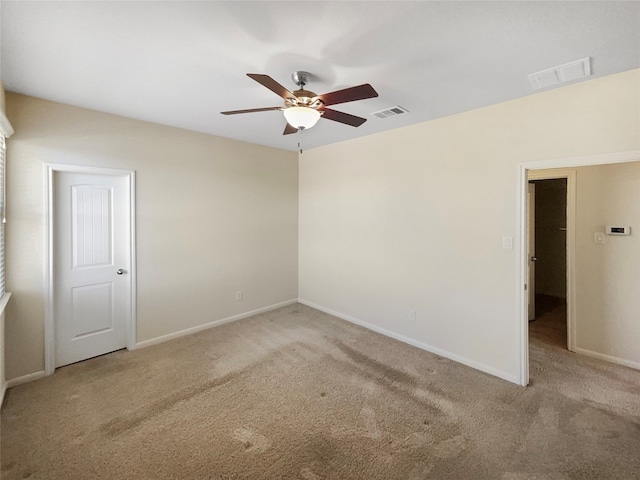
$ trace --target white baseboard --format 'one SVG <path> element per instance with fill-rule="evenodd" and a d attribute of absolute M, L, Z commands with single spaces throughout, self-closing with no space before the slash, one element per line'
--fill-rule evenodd
<path fill-rule="evenodd" d="M 360 326 L 402 342 L 416 347 L 426 351 L 449 359 L 513 383 L 520 384 L 518 377 L 496 369 L 475 361 L 441 349 L 425 343 L 383 328 L 342 313 L 324 307 L 302 299 L 298 299 L 298 302 Z"/>
<path fill-rule="evenodd" d="M 629 360 L 624 359 L 617 357 L 608 355 L 582 348 L 576 347 L 573 352 L 583 355 L 602 360 L 612 363 L 624 366 L 638 370 L 640 370 L 640 363 Z"/>
<path fill-rule="evenodd" d="M 139 342 L 136 345 L 136 349 L 150 346 L 195 333 L 228 323 L 286 306 L 297 303 L 299 299 L 293 299 L 282 302 L 257 309 L 229 317 L 175 332 Z"/>
<path fill-rule="evenodd" d="M 297 298 L 265 307 L 201 325 L 140 342 L 136 343 L 136 348 L 141 348 L 153 345 L 211 328 L 255 315 L 261 313 L 289 305 L 297 303 Z M 6 383 L 0 390 L 0 404 L 1 406 L 6 389 L 32 381 L 45 377 L 46 375 L 45 371 L 39 371 L 9 380 Z"/>
<path fill-rule="evenodd" d="M 9 388 L 36 380 L 45 377 L 45 371 L 43 370 L 18 377 L 11 379 L 6 382 L 6 388 Z"/>

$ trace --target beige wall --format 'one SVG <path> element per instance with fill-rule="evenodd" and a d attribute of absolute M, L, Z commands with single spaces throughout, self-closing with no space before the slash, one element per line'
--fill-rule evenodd
<path fill-rule="evenodd" d="M 44 163 L 58 163 L 130 169 L 137 171 L 137 204 L 138 342 L 263 307 L 297 298 L 298 164 L 294 153 L 138 121 L 7 93 L 7 114 L 16 132 L 9 142 L 8 171 L 7 286 L 13 293 L 6 315 L 7 375 L 8 379 L 43 370 L 44 254 Z M 235 290 L 244 290 L 243 301 L 235 301 Z"/>
<path fill-rule="evenodd" d="M 519 307 L 517 303 L 518 285 L 516 250 L 502 249 L 502 236 L 513 237 L 517 246 L 518 163 L 640 149 L 640 70 L 634 70 L 532 95 L 524 98 L 425 123 L 307 151 L 300 158 L 299 295 L 302 300 L 359 320 L 516 382 L 520 371 Z M 409 320 L 408 309 L 416 310 L 416 321 Z"/>
<path fill-rule="evenodd" d="M 79 109 L 8 93 L 8 115 L 16 131 L 10 142 L 7 283 L 14 296 L 7 309 L 8 379 L 43 370 L 43 163 L 65 163 L 135 169 L 138 176 L 138 341 L 148 339 L 296 297 L 296 267 L 299 258 L 299 295 L 302 299 L 427 346 L 479 368 L 515 381 L 520 368 L 515 250 L 502 249 L 502 236 L 512 236 L 517 246 L 517 170 L 521 162 L 640 149 L 640 70 L 634 70 L 450 117 L 308 151 L 300 157 L 299 231 L 296 154 Z M 233 292 L 244 289 L 246 299 L 236 303 Z M 408 309 L 416 309 L 416 321 L 409 320 Z"/>
<path fill-rule="evenodd" d="M 577 168 L 576 215 L 576 351 L 602 355 L 640 366 L 640 162 Z M 604 245 L 594 243 L 594 232 L 604 232 L 606 225 L 631 225 L 631 236 L 606 236 Z"/>

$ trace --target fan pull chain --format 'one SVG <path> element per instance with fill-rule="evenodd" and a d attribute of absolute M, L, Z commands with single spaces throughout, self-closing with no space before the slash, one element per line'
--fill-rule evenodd
<path fill-rule="evenodd" d="M 298 149 L 300 154 L 304 153 L 303 152 L 302 143 L 302 134 L 303 128 L 300 128 L 298 131 L 300 135 L 300 138 L 298 142 Z"/>

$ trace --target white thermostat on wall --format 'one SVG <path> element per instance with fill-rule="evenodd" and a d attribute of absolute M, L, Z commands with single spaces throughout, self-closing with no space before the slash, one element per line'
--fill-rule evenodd
<path fill-rule="evenodd" d="M 606 230 L 605 230 L 607 235 L 629 235 L 631 234 L 631 230 L 630 226 L 606 226 Z"/>

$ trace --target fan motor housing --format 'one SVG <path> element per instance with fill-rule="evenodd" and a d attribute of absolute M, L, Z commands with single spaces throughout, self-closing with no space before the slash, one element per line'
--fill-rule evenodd
<path fill-rule="evenodd" d="M 294 71 L 291 75 L 291 77 L 294 83 L 298 86 L 304 89 L 304 85 L 308 84 L 310 81 L 312 75 L 308 72 L 304 71 Z"/>
<path fill-rule="evenodd" d="M 286 103 L 291 106 L 303 106 L 311 108 L 318 108 L 322 105 L 322 101 L 320 100 L 315 92 L 309 91 L 304 89 L 300 89 L 292 92 L 296 98 L 294 99 L 287 99 Z"/>

